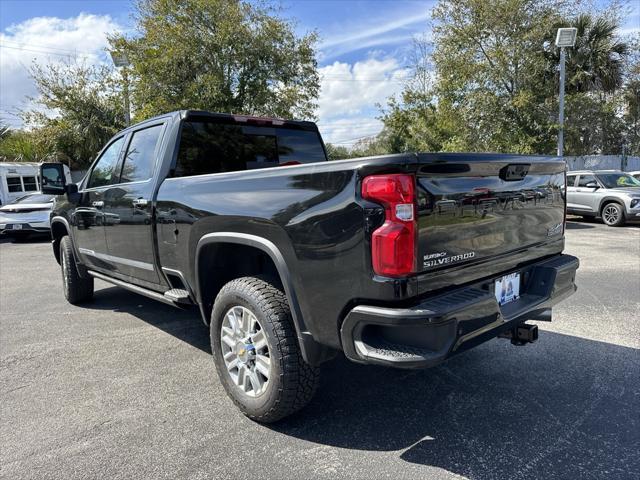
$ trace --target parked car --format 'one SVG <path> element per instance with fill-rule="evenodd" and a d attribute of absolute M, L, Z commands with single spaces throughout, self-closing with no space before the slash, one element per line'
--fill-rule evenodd
<path fill-rule="evenodd" d="M 581 170 L 567 173 L 567 213 L 587 217 L 600 217 L 604 223 L 610 226 L 622 226 L 628 221 L 640 220 L 640 181 L 628 173 L 614 170 Z"/>
<path fill-rule="evenodd" d="M 25 237 L 31 234 L 38 233 L 50 233 L 50 216 L 52 209 L 55 196 L 53 195 L 36 192 L 21 197 L 7 205 L 0 207 L 0 235 L 19 237 Z"/>
<path fill-rule="evenodd" d="M 341 352 L 354 362 L 408 368 L 428 368 L 498 335 L 520 345 L 537 340 L 537 327 L 526 319 L 551 320 L 551 307 L 574 292 L 578 258 L 564 254 L 565 163 L 559 158 L 492 154 L 400 154 L 329 162 L 315 123 L 186 111 L 155 117 L 118 133 L 101 152 L 80 184 L 66 184 L 58 163 L 42 165 L 43 191 L 59 194 L 52 215 L 53 254 L 61 266 L 64 296 L 74 305 L 90 300 L 94 292 L 94 277 L 179 308 L 196 305 L 209 328 L 214 362 L 222 385 L 242 412 L 260 422 L 273 422 L 305 406 L 318 386 L 318 366 Z"/>
<path fill-rule="evenodd" d="M 628 172 L 628 174 L 637 179 L 640 180 L 640 171 L 630 171 L 632 172 Z"/>

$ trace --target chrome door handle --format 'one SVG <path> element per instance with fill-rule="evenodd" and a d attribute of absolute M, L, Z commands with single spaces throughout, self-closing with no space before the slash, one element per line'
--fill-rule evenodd
<path fill-rule="evenodd" d="M 148 205 L 148 201 L 147 200 L 142 198 L 137 198 L 139 199 L 134 199 L 132 202 L 134 208 L 143 208 L 147 206 Z"/>
<path fill-rule="evenodd" d="M 99 209 L 103 208 L 104 204 L 104 201 L 93 201 L 92 204 L 92 206 Z"/>

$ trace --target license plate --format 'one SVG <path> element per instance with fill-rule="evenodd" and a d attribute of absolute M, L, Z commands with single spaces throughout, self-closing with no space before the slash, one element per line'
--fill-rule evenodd
<path fill-rule="evenodd" d="M 7 229 L 18 230 L 22 230 L 22 224 L 11 224 L 7 226 L 9 228 Z"/>
<path fill-rule="evenodd" d="M 508 275 L 507 275 L 500 278 L 495 281 L 495 296 L 499 305 L 504 305 L 518 299 L 519 298 L 520 280 L 520 273 L 513 273 Z"/>

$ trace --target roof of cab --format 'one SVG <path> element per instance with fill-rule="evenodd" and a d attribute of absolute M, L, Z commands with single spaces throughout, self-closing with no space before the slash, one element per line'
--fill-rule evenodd
<path fill-rule="evenodd" d="M 231 123 L 239 123 L 268 124 L 276 126 L 294 126 L 302 129 L 317 131 L 317 126 L 313 121 L 291 120 L 270 117 L 250 116 L 246 115 L 222 113 L 213 112 L 201 110 L 179 110 L 155 116 L 132 125 L 122 131 L 126 131 L 148 123 L 163 119 L 170 119 L 174 120 L 192 118 L 209 118 L 216 119 Z"/>
<path fill-rule="evenodd" d="M 592 169 L 584 169 L 582 170 L 578 170 L 568 171 L 567 174 L 581 174 L 588 173 L 586 174 L 601 173 L 629 173 L 627 172 L 623 172 L 619 170 L 611 169 L 594 170 Z"/>

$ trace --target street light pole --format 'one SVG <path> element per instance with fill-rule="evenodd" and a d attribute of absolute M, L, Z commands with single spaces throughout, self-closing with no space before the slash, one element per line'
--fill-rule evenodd
<path fill-rule="evenodd" d="M 115 51 L 109 51 L 110 55 L 113 61 L 116 68 L 121 68 L 121 72 L 123 81 L 123 88 L 125 112 L 125 123 L 127 127 L 130 125 L 130 114 L 129 91 L 129 83 L 127 67 L 130 66 L 130 63 L 126 53 Z"/>
<path fill-rule="evenodd" d="M 565 62 L 566 56 L 565 47 L 574 47 L 577 33 L 577 28 L 558 28 L 555 45 L 560 48 L 560 58 L 559 105 L 559 126 L 558 135 L 557 156 L 563 157 L 564 143 L 564 105 L 565 83 Z"/>
<path fill-rule="evenodd" d="M 123 85 L 123 89 L 125 110 L 125 124 L 127 128 L 130 124 L 130 115 L 129 92 L 129 84 L 127 68 L 126 66 L 122 68 Z"/>
<path fill-rule="evenodd" d="M 565 47 L 560 47 L 560 76 L 559 81 L 560 85 L 559 90 L 559 128 L 558 135 L 557 156 L 563 157 L 564 139 L 564 105 L 565 83 Z"/>

